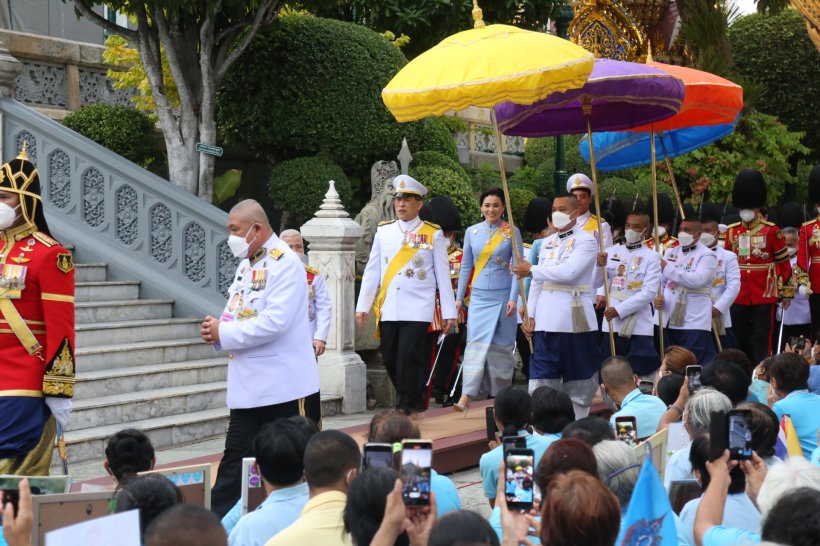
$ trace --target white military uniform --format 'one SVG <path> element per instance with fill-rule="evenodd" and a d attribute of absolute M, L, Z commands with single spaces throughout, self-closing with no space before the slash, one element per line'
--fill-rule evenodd
<path fill-rule="evenodd" d="M 635 323 L 627 326 L 632 335 L 653 336 L 655 323 L 652 311 L 652 303 L 657 294 L 661 279 L 660 261 L 657 254 L 640 242 L 633 244 L 618 244 L 607 249 L 607 277 L 610 284 L 610 306 L 617 311 L 619 316 L 614 318 L 611 322 L 614 332 L 620 333 L 625 320 Z M 602 285 L 603 281 L 602 269 L 598 267 L 597 284 Z M 609 321 L 603 320 L 602 332 L 609 333 Z M 597 293 L 604 296 L 603 285 Z"/>
<path fill-rule="evenodd" d="M 795 289 L 794 297 L 789 306 L 785 311 L 781 311 L 780 307 L 777 308 L 778 320 L 782 320 L 783 324 L 787 326 L 796 325 L 803 325 L 811 323 L 810 309 L 809 302 L 809 297 L 805 295 L 805 292 L 801 292 Z M 797 264 L 797 258 L 796 255 L 789 259 L 793 270 L 793 272 Z M 796 274 L 793 273 L 792 279 L 796 279 Z"/>
<path fill-rule="evenodd" d="M 220 318 L 219 332 L 220 344 L 215 349 L 230 351 L 227 386 L 227 405 L 230 409 L 259 407 L 289 402 L 319 392 L 318 370 L 312 346 L 312 337 L 308 317 L 308 289 L 302 262 L 277 235 L 272 235 L 255 255 L 241 261 L 229 290 L 228 302 Z"/>
<path fill-rule="evenodd" d="M 332 310 L 332 301 L 325 280 L 325 275 L 319 270 L 305 263 L 304 267 L 308 278 L 309 292 L 308 315 L 313 340 L 321 341 L 326 343 L 330 326 Z"/>
<path fill-rule="evenodd" d="M 732 327 L 730 308 L 738 294 L 740 290 L 741 276 L 737 254 L 726 249 L 718 242 L 715 247 L 711 249 L 717 256 L 716 273 L 712 283 L 711 294 L 712 306 L 720 311 L 724 328 Z"/>
<path fill-rule="evenodd" d="M 586 232 L 592 235 L 598 241 L 598 226 L 597 217 L 593 215 L 591 208 L 586 212 L 577 216 L 576 221 L 576 226 Z M 589 191 L 591 196 L 594 198 L 592 181 L 585 175 L 581 173 L 576 173 L 569 177 L 566 184 L 566 189 L 568 193 L 578 189 L 585 189 Z M 602 221 L 601 231 L 605 250 L 613 245 L 613 239 L 611 227 L 606 221 Z"/>

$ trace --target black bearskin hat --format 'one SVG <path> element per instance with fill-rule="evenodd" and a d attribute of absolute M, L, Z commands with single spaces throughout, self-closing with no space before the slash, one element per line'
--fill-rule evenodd
<path fill-rule="evenodd" d="M 752 209 L 765 207 L 767 202 L 767 193 L 766 184 L 763 175 L 758 171 L 754 169 L 745 169 L 736 176 L 732 192 L 732 204 L 739 209 Z"/>
<path fill-rule="evenodd" d="M 658 224 L 672 224 L 675 217 L 675 208 L 673 205 L 671 198 L 668 194 L 658 192 Z M 654 223 L 654 210 L 651 197 L 646 204 L 646 210 L 650 217 L 650 223 Z"/>
<path fill-rule="evenodd" d="M 459 232 L 462 228 L 459 212 L 450 197 L 444 196 L 438 196 L 431 199 L 429 203 L 433 213 L 433 217 L 432 221 L 440 226 L 443 232 Z"/>
<path fill-rule="evenodd" d="M 551 217 L 551 209 L 552 203 L 549 199 L 541 197 L 536 197 L 529 202 L 527 206 L 524 222 L 524 227 L 527 232 L 534 233 L 540 232 L 547 228 L 549 218 Z"/>
<path fill-rule="evenodd" d="M 701 204 L 699 215 L 701 222 L 715 222 L 720 223 L 721 217 L 721 213 L 717 206 L 713 203 L 709 202 L 705 202 Z"/>
<path fill-rule="evenodd" d="M 777 225 L 782 228 L 791 227 L 799 229 L 805 221 L 805 214 L 802 206 L 793 202 L 789 202 L 782 205 L 779 209 L 777 215 Z"/>

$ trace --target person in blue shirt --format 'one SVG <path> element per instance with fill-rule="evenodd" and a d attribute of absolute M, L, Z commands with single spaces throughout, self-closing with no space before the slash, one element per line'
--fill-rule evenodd
<path fill-rule="evenodd" d="M 524 390 L 513 386 L 508 386 L 500 390 L 494 401 L 495 417 L 496 424 L 500 432 L 499 439 L 509 436 L 520 436 L 525 438 L 526 447 L 534 451 L 534 463 L 536 467 L 547 448 L 558 438 L 532 435 L 528 431 L 532 413 L 532 404 L 530 395 Z M 481 456 L 479 465 L 485 494 L 489 501 L 491 506 L 494 506 L 497 493 L 498 468 L 503 458 L 503 445 L 491 443 L 491 450 Z"/>
<path fill-rule="evenodd" d="M 666 406 L 658 397 L 642 393 L 637 387 L 639 379 L 634 373 L 627 359 L 619 356 L 614 356 L 606 359 L 602 364 L 600 373 L 602 396 L 611 400 L 617 410 L 611 417 L 610 422 L 614 430 L 616 418 L 629 416 L 636 418 L 637 435 L 639 439 L 647 438 L 655 434 L 661 417 L 666 411 Z"/>
<path fill-rule="evenodd" d="M 820 429 L 820 395 L 808 392 L 809 365 L 807 361 L 795 353 L 781 353 L 773 358 L 769 370 L 771 388 L 775 401 L 772 408 L 780 421 L 784 415 L 789 415 L 799 439 L 803 454 L 806 458 L 810 458 L 812 453 L 818 446 L 818 429 Z"/>
<path fill-rule="evenodd" d="M 532 415 L 531 421 L 533 434 L 561 439 L 564 428 L 575 421 L 574 407 L 568 394 L 547 386 L 540 386 L 531 393 Z"/>
<path fill-rule="evenodd" d="M 309 439 L 318 429 L 304 418 L 295 417 L 288 419 L 279 419 L 265 425 L 253 440 L 253 450 L 257 468 L 267 495 L 263 503 L 253 511 L 242 517 L 230 528 L 228 539 L 229 546 L 262 546 L 271 538 L 296 521 L 309 498 L 309 490 L 304 478 L 303 460 L 305 448 Z M 236 516 L 238 507 L 236 505 L 223 519 L 223 527 L 227 527 Z"/>
<path fill-rule="evenodd" d="M 519 257 L 524 254 L 520 232 L 502 220 L 505 209 L 503 191 L 497 187 L 483 191 L 480 197 L 481 212 L 485 220 L 468 228 L 465 233 L 460 275 L 456 301 L 457 310 L 465 306 L 469 308 L 467 323 L 467 343 L 462 364 L 463 382 L 461 399 L 453 407 L 455 411 L 465 411 L 473 398 L 477 396 L 485 378 L 489 380 L 489 395 L 496 396 L 500 389 L 512 383 L 513 369 L 513 353 L 516 337 L 517 323 L 516 312 L 519 293 L 519 284 L 511 274 L 510 265 L 514 259 L 513 242 L 517 245 Z"/>

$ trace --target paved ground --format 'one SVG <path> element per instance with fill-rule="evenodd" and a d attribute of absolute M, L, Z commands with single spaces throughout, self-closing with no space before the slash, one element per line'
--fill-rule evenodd
<path fill-rule="evenodd" d="M 480 481 L 479 468 L 476 467 L 448 475 L 454 482 L 459 492 L 464 508 L 473 510 L 487 517 L 490 512 L 490 507 L 484 495 Z M 221 452 L 224 447 L 224 437 L 221 437 L 176 448 L 157 451 L 156 455 L 158 464 L 164 464 L 187 460 L 210 455 Z M 368 423 L 377 410 L 362 413 L 350 415 L 340 415 L 323 419 L 323 428 L 328 429 L 335 429 L 349 427 Z M 99 461 L 74 465 L 69 469 L 74 482 L 106 476 L 102 464 L 105 455 L 101 452 Z"/>

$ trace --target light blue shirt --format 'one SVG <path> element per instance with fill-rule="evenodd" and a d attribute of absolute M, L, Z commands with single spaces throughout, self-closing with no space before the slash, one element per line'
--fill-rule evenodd
<path fill-rule="evenodd" d="M 495 499 L 497 491 L 498 469 L 503 457 L 503 445 L 500 445 L 480 457 L 480 472 L 482 479 L 485 495 L 489 499 Z M 520 430 L 517 435 L 526 437 L 526 447 L 534 451 L 534 465 L 536 468 L 544 453 L 551 444 L 559 438 L 555 435 L 543 436 L 535 436 L 524 430 Z"/>
<path fill-rule="evenodd" d="M 798 436 L 804 457 L 810 458 L 814 449 L 818 447 L 818 429 L 820 429 L 820 395 L 813 394 L 805 390 L 798 390 L 791 393 L 783 399 L 776 402 L 772 408 L 780 421 L 786 413 L 790 416 Z"/>
<path fill-rule="evenodd" d="M 761 537 L 758 533 L 736 528 L 728 528 L 721 526 L 716 526 L 707 530 L 703 538 L 703 546 L 751 546 L 761 543 Z"/>
<path fill-rule="evenodd" d="M 674 452 L 668 460 L 664 476 L 664 486 L 668 493 L 673 481 L 693 480 L 694 477 L 689 457 L 691 446 L 691 441 L 688 445 Z"/>
<path fill-rule="evenodd" d="M 758 532 L 761 524 L 761 517 L 759 512 L 745 492 L 727 495 L 724 511 L 722 525 L 729 528 L 743 529 L 750 532 Z M 702 497 L 688 501 L 681 511 L 680 516 L 689 540 L 691 544 L 695 544 L 694 533 L 695 516 Z"/>
<path fill-rule="evenodd" d="M 303 482 L 297 485 L 283 489 L 273 491 L 256 510 L 242 517 L 230 533 L 228 539 L 229 546 L 263 546 L 269 540 L 297 520 L 309 498 L 309 489 L 307 483 Z"/>
<path fill-rule="evenodd" d="M 439 474 L 434 470 L 432 470 L 431 477 L 431 490 L 435 493 L 437 508 L 437 516 L 439 518 L 448 512 L 461 509 L 461 501 L 454 483 L 448 478 Z"/>
<path fill-rule="evenodd" d="M 530 263 L 534 266 L 538 264 L 538 257 L 541 248 L 541 244 L 544 239 L 542 238 L 533 241 L 531 248 L 529 250 L 529 255 L 527 259 Z M 530 275 L 524 279 L 525 291 L 529 298 L 529 292 L 530 286 L 532 279 Z"/>
<path fill-rule="evenodd" d="M 755 395 L 758 401 L 765 403 L 767 399 L 767 394 L 769 386 L 769 383 L 756 378 L 754 378 L 750 387 L 751 393 Z"/>
<path fill-rule="evenodd" d="M 616 418 L 630 416 L 636 418 L 637 434 L 640 439 L 649 437 L 655 434 L 660 420 L 662 416 L 666 411 L 666 405 L 658 397 L 650 395 L 643 394 L 637 387 L 623 399 L 620 410 L 612 415 L 610 419 L 610 423 L 614 431 Z"/>
<path fill-rule="evenodd" d="M 519 293 L 519 286 L 509 268 L 509 262 L 513 260 L 512 237 L 507 237 L 496 247 L 485 266 L 477 277 L 473 279 L 473 269 L 480 254 L 501 224 L 489 225 L 486 221 L 472 226 L 465 231 L 462 262 L 456 299 L 463 301 L 467 286 L 472 279 L 472 289 L 489 290 L 509 290 L 509 301 L 517 302 Z M 519 229 L 515 228 L 515 234 L 519 255 L 523 256 L 523 248 Z"/>

